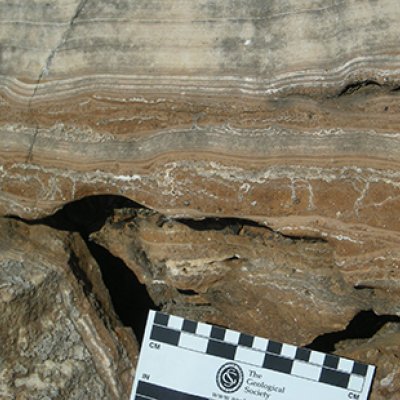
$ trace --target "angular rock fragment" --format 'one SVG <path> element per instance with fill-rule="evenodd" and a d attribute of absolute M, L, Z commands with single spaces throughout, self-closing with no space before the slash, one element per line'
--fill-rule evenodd
<path fill-rule="evenodd" d="M 196 221 L 181 222 L 167 219 L 156 212 L 120 210 L 102 229 L 91 237 L 125 262 L 147 287 L 154 301 L 165 310 L 188 317 L 219 324 L 263 336 L 299 344 L 306 344 L 322 333 L 343 329 L 356 313 L 368 305 L 365 296 L 345 282 L 340 271 L 333 262 L 333 251 L 329 244 L 319 240 L 305 239 L 295 240 L 273 232 L 263 226 L 238 220 L 213 229 L 211 221 L 205 222 L 202 228 L 196 228 Z"/>
<path fill-rule="evenodd" d="M 376 373 L 371 395 L 371 400 L 398 400 L 400 391 L 400 367 L 399 363 L 400 353 L 400 323 L 388 323 L 375 335 L 371 338 L 366 340 L 348 340 L 338 343 L 336 354 L 356 359 L 369 364 L 373 364 L 377 366 Z"/>
<path fill-rule="evenodd" d="M 30 226 L 14 220 L 0 218 L 0 399 L 22 399 L 20 400 L 59 399 L 79 400 L 86 399 L 128 399 L 137 353 L 136 341 L 130 330 L 123 327 L 115 316 L 107 290 L 102 282 L 100 271 L 79 235 L 56 231 L 44 226 Z"/>

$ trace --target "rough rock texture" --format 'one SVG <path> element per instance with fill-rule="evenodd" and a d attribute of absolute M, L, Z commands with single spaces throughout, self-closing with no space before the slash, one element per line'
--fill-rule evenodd
<path fill-rule="evenodd" d="M 395 0 L 342 2 L 293 0 L 283 2 L 248 0 L 229 0 L 222 5 L 210 0 L 194 1 L 167 0 L 161 8 L 158 1 L 127 1 L 112 5 L 105 1 L 82 0 L 68 3 L 38 1 L 33 3 L 1 1 L 0 126 L 0 213 L 32 218 L 49 214 L 69 201 L 89 195 L 111 193 L 123 195 L 170 216 L 202 217 L 207 216 L 236 216 L 262 222 L 277 231 L 290 235 L 324 238 L 335 248 L 335 260 L 348 281 L 364 288 L 379 280 L 378 292 L 397 291 L 399 253 L 400 203 L 398 87 L 399 83 L 398 22 L 400 10 Z"/>
<path fill-rule="evenodd" d="M 400 367 L 399 363 L 400 353 L 400 329 L 399 324 L 388 324 L 383 328 L 372 338 L 368 340 L 363 340 L 345 341 L 337 345 L 338 349 L 337 354 L 349 357 L 368 363 L 373 364 L 377 366 L 375 381 L 370 399 L 400 399 L 400 389 L 399 385 L 400 373 Z"/>
<path fill-rule="evenodd" d="M 188 226 L 181 222 L 167 220 L 159 214 L 147 211 L 132 213 L 127 210 L 119 213 L 99 232 L 90 236 L 123 260 L 147 287 L 155 302 L 167 311 L 268 337 L 305 345 L 322 333 L 343 329 L 358 311 L 369 308 L 368 297 L 345 282 L 341 273 L 335 266 L 331 247 L 322 241 L 296 240 L 272 232 L 264 227 L 242 221 L 230 222 L 211 230 L 212 224 L 202 224 L 209 227 L 197 231 L 193 222 Z"/>
<path fill-rule="evenodd" d="M 102 282 L 98 267 L 78 235 L 59 232 L 43 226 L 32 227 L 16 221 L 1 219 L 0 226 L 0 399 L 24 399 L 28 400 L 57 399 L 128 399 L 137 353 L 136 342 L 130 330 L 123 328 L 114 315 L 107 290 Z"/>
<path fill-rule="evenodd" d="M 213 219 L 203 221 L 183 220 L 174 220 L 149 210 L 124 209 L 115 213 L 100 231 L 92 234 L 91 238 L 108 249 L 126 263 L 146 286 L 154 301 L 165 311 L 249 332 L 274 339 L 304 345 L 323 333 L 343 330 L 360 310 L 373 310 L 377 313 L 398 315 L 396 299 L 397 291 L 379 290 L 381 277 L 370 275 L 370 287 L 360 289 L 346 279 L 348 274 L 337 266 L 334 247 L 325 241 L 290 237 L 274 232 L 264 226 L 238 219 Z M 344 340 L 336 344 L 336 354 L 378 366 L 371 399 L 399 399 L 400 353 L 400 327 L 399 318 L 392 317 L 397 323 L 388 323 L 370 339 Z M 358 335 L 365 338 L 363 329 L 370 328 L 364 324 L 360 324 Z"/>
<path fill-rule="evenodd" d="M 46 216 L 71 201 L 95 194 L 120 194 L 160 213 L 170 223 L 153 222 L 161 216 L 141 215 L 116 227 L 113 221 L 95 238 L 124 260 L 165 308 L 254 331 L 268 333 L 261 323 L 271 323 L 270 337 L 304 343 L 321 333 L 342 329 L 358 311 L 371 309 L 378 314 L 400 315 L 400 116 L 399 97 L 400 93 L 399 0 L 223 0 L 123 0 L 116 2 L 101 0 L 44 1 L 0 0 L 0 215 L 15 215 L 30 219 Z M 238 218 L 247 222 L 238 231 L 230 227 L 223 232 L 201 232 L 175 220 L 211 218 Z M 374 398 L 396 399 L 395 389 L 383 395 L 379 388 Z M 239 319 L 237 309 L 248 313 Z M 313 309 L 321 318 L 309 316 Z M 288 240 L 285 235 L 303 240 Z M 259 323 L 250 326 L 255 316 Z"/>

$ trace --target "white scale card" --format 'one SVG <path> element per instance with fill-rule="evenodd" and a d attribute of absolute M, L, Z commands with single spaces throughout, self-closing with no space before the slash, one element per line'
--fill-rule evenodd
<path fill-rule="evenodd" d="M 131 400 L 278 400 L 367 400 L 375 370 L 374 366 L 362 364 L 348 359 L 245 334 L 239 332 L 150 310 L 131 396 Z"/>

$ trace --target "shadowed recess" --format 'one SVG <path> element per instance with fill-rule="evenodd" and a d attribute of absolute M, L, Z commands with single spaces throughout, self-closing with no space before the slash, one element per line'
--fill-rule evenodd
<path fill-rule="evenodd" d="M 379 88 L 383 86 L 377 82 L 377 81 L 369 79 L 367 79 L 369 80 L 359 81 L 353 82 L 346 85 L 340 92 L 337 96 L 338 97 L 349 95 L 353 94 L 361 89 L 369 86 L 373 86 Z"/>
<path fill-rule="evenodd" d="M 221 218 L 216 217 L 210 218 L 196 219 L 181 218 L 176 220 L 176 221 L 185 225 L 195 231 L 208 231 L 212 230 L 217 231 L 224 231 L 231 234 L 238 235 L 243 227 L 263 227 L 271 232 L 278 233 L 265 224 L 242 218 L 225 217 Z M 295 235 L 289 235 L 279 232 L 279 236 L 289 239 L 292 241 L 306 241 L 312 243 L 318 243 L 316 242 L 327 243 L 326 239 L 318 237 L 314 237 Z"/>
<path fill-rule="evenodd" d="M 199 231 L 205 231 L 214 230 L 219 231 L 226 230 L 233 234 L 237 234 L 241 229 L 245 225 L 258 226 L 260 225 L 255 222 L 234 218 L 206 218 L 198 220 L 182 218 L 177 220 L 179 222 L 185 225 L 194 230 Z"/>
<path fill-rule="evenodd" d="M 114 210 L 122 208 L 146 208 L 141 205 L 122 196 L 110 195 L 98 195 L 85 197 L 79 200 L 69 203 L 52 215 L 32 221 L 24 220 L 27 224 L 43 224 L 58 230 L 79 232 L 86 241 L 90 234 L 100 229 L 104 224 L 107 218 L 113 215 Z"/>
<path fill-rule="evenodd" d="M 362 311 L 353 318 L 345 329 L 341 331 L 328 333 L 318 336 L 313 342 L 306 346 L 311 349 L 326 352 L 331 352 L 335 351 L 335 345 L 343 340 L 354 339 L 367 339 L 373 337 L 386 323 L 393 322 L 400 323 L 400 317 L 393 315 L 377 315 L 371 310 L 366 311 Z"/>
<path fill-rule="evenodd" d="M 26 223 L 32 225 L 42 224 L 58 230 L 75 232 L 79 233 L 85 242 L 90 252 L 97 262 L 101 271 L 104 283 L 108 289 L 114 309 L 123 324 L 132 328 L 140 344 L 143 336 L 148 310 L 157 308 L 150 297 L 145 286 L 140 283 L 135 275 L 124 263 L 120 258 L 114 256 L 107 250 L 101 246 L 89 240 L 89 235 L 98 230 L 103 226 L 107 218 L 114 214 L 114 210 L 121 208 L 132 208 L 137 209 L 145 207 L 122 196 L 105 195 L 91 196 L 67 204 L 55 214 L 36 220 L 21 220 Z M 75 267 L 74 274 L 81 280 L 79 273 Z M 91 290 L 87 286 L 83 286 L 86 291 Z M 71 269 L 77 263 L 71 262 Z M 20 220 L 18 217 L 11 217 Z"/>

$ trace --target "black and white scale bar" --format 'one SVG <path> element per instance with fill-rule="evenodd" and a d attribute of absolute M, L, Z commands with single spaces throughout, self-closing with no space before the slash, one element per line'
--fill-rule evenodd
<path fill-rule="evenodd" d="M 212 400 L 220 398 L 237 398 L 241 400 L 271 399 L 288 400 L 297 400 L 301 398 L 315 398 L 327 400 L 349 399 L 367 400 L 372 382 L 375 367 L 344 358 L 266 339 L 203 323 L 193 321 L 159 312 L 150 311 L 144 337 L 135 380 L 130 400 Z M 221 371 L 231 373 L 231 367 L 238 381 L 232 392 L 223 385 Z"/>
<path fill-rule="evenodd" d="M 363 390 L 365 378 L 369 366 L 357 362 L 336 356 L 285 344 L 244 334 L 234 331 L 157 312 L 154 319 L 154 324 L 151 331 L 150 339 L 159 342 L 223 358 L 228 360 L 237 361 L 310 380 L 359 392 Z"/>
<path fill-rule="evenodd" d="M 152 384 L 147 382 L 139 381 L 136 395 L 135 400 L 208 400 L 207 398 L 201 397 L 178 391 L 157 385 Z"/>

